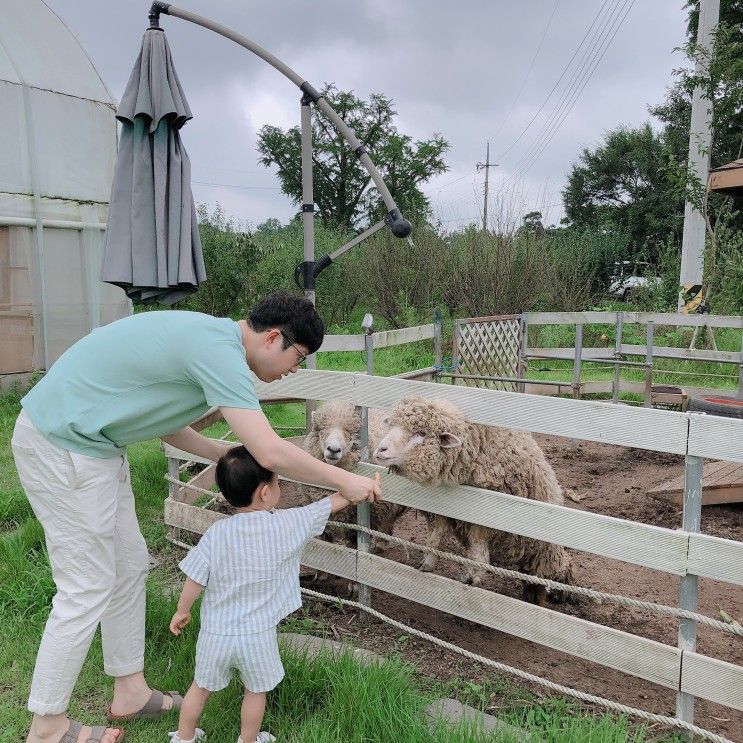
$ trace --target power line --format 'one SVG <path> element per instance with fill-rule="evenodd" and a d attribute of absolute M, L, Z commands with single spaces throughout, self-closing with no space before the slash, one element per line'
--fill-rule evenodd
<path fill-rule="evenodd" d="M 588 28 L 571 58 L 563 70 L 560 76 L 544 100 L 540 107 L 517 137 L 496 159 L 501 160 L 506 156 L 521 139 L 526 133 L 544 108 L 554 92 L 568 71 L 573 61 L 577 55 L 586 39 L 602 13 L 609 0 L 605 0 Z"/>
<path fill-rule="evenodd" d="M 569 86 L 566 90 L 562 102 L 557 106 L 530 148 L 524 154 L 517 164 L 516 169 L 523 168 L 528 161 L 528 169 L 549 143 L 572 109 L 591 78 L 598 65 L 601 61 L 636 0 L 621 0 L 624 4 L 620 7 L 618 1 L 614 8 L 618 11 L 616 18 L 612 18 L 607 26 L 584 57 Z"/>
<path fill-rule="evenodd" d="M 555 0 L 555 4 L 544 28 L 542 35 L 517 94 L 512 102 L 506 115 L 502 120 L 492 139 L 496 140 L 505 125 L 510 118 L 531 74 L 535 62 L 538 57 L 551 24 L 561 0 Z"/>
<path fill-rule="evenodd" d="M 618 3 L 614 8 L 619 10 L 617 17 L 613 19 L 582 61 L 579 71 L 574 74 L 573 79 L 566 90 L 562 101 L 555 109 L 532 144 L 517 163 L 512 174 L 499 190 L 504 189 L 528 171 L 544 151 L 574 107 L 576 103 L 634 5 L 635 0 L 625 0 L 621 8 Z"/>

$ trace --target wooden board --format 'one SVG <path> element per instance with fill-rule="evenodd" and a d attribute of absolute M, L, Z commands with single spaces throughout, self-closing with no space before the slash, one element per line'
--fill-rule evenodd
<path fill-rule="evenodd" d="M 494 629 L 598 663 L 669 688 L 678 688 L 681 651 L 674 647 L 524 602 L 431 573 L 423 573 L 416 569 L 375 555 L 358 554 L 347 548 L 314 539 L 308 544 L 301 562 L 313 568 L 341 576 Z"/>
<path fill-rule="evenodd" d="M 743 542 L 697 533 L 690 534 L 687 570 L 689 574 L 723 581 L 743 586 Z"/>
<path fill-rule="evenodd" d="M 734 462 L 718 461 L 708 461 L 703 464 L 702 505 L 709 505 L 739 502 L 743 502 L 743 464 Z M 684 474 L 666 482 L 648 491 L 649 494 L 660 496 L 679 505 L 683 505 L 684 483 Z"/>
<path fill-rule="evenodd" d="M 743 668 L 721 660 L 704 656 L 694 652 L 687 651 L 683 653 L 681 675 L 681 691 L 739 710 L 743 710 Z"/>
<path fill-rule="evenodd" d="M 684 413 L 609 405 L 601 402 L 569 400 L 493 390 L 371 376 L 357 373 L 302 370 L 270 384 L 259 383 L 255 386 L 259 394 L 273 393 L 319 400 L 342 399 L 369 407 L 389 408 L 402 398 L 415 395 L 431 398 L 443 398 L 455 403 L 472 422 L 595 441 L 679 454 L 687 454 L 688 419 Z M 743 438 L 739 446 L 743 462 Z"/>

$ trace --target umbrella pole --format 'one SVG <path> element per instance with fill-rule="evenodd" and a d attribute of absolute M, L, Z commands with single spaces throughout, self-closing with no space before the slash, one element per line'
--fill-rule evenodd
<path fill-rule="evenodd" d="M 210 19 L 161 1 L 156 0 L 152 4 L 149 15 L 151 26 L 158 27 L 160 13 L 192 22 L 230 39 L 258 56 L 298 86 L 309 100 L 328 118 L 350 147 L 369 174 L 388 211 L 385 219 L 393 234 L 399 238 L 406 238 L 411 232 L 410 222 L 403 217 L 379 172 L 374 165 L 365 148 L 352 131 L 330 105 L 312 85 L 277 57 L 254 42 L 229 28 Z M 320 260 L 316 273 L 331 263 Z"/>
<path fill-rule="evenodd" d="M 300 113 L 301 131 L 302 208 L 304 261 L 301 265 L 303 273 L 303 285 L 306 298 L 316 304 L 315 280 L 314 241 L 314 206 L 313 183 L 312 142 L 311 98 L 305 94 L 301 99 Z M 306 400 L 306 431 L 310 430 L 312 413 L 316 408 L 316 400 Z M 306 364 L 308 369 L 316 369 L 316 357 L 314 353 L 307 357 Z"/>

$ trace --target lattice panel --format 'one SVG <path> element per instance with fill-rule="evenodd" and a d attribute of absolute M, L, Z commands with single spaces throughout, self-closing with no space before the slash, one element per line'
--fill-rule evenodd
<path fill-rule="evenodd" d="M 519 377 L 519 352 L 521 340 L 520 322 L 518 318 L 495 319 L 458 323 L 455 344 L 457 358 L 459 365 L 455 373 L 483 376 L 508 377 Z M 469 380 L 457 379 L 456 384 L 509 391 L 516 391 L 516 383 L 485 380 Z"/>

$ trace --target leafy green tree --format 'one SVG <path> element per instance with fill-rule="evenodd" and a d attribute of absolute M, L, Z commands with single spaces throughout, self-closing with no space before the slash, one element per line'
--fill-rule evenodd
<path fill-rule="evenodd" d="M 608 133 L 603 144 L 592 150 L 584 149 L 577 164 L 571 170 L 567 185 L 563 191 L 563 199 L 569 224 L 579 229 L 590 229 L 621 233 L 629 237 L 629 257 L 645 256 L 652 261 L 657 261 L 659 246 L 665 242 L 669 234 L 679 236 L 683 218 L 683 199 L 669 170 L 669 153 L 662 136 L 657 134 L 647 125 L 636 129 L 621 127 Z"/>
<path fill-rule="evenodd" d="M 178 303 L 179 308 L 202 312 L 222 317 L 244 317 L 256 298 L 255 285 L 255 276 L 261 253 L 251 234 L 243 230 L 226 216 L 221 206 L 217 205 L 213 212 L 209 213 L 205 205 L 199 205 L 197 213 L 207 278 L 192 295 Z"/>
<path fill-rule="evenodd" d="M 367 150 L 402 212 L 409 218 L 428 215 L 430 204 L 418 187 L 430 178 L 447 170 L 443 156 L 450 146 L 440 134 L 434 134 L 431 139 L 415 141 L 409 136 L 399 133 L 394 122 L 397 113 L 391 100 L 380 94 L 373 94 L 366 101 L 349 92 L 339 91 L 332 85 L 326 85 L 321 92 L 323 96 L 351 128 Z M 341 228 L 355 229 L 380 216 L 379 197 L 368 174 L 344 140 L 317 109 L 313 109 L 313 146 L 314 198 L 321 219 L 327 224 L 333 224 Z M 298 205 L 302 203 L 300 127 L 293 127 L 286 131 L 278 127 L 266 125 L 260 131 L 258 137 L 259 162 L 266 166 L 276 166 L 283 191 Z"/>

